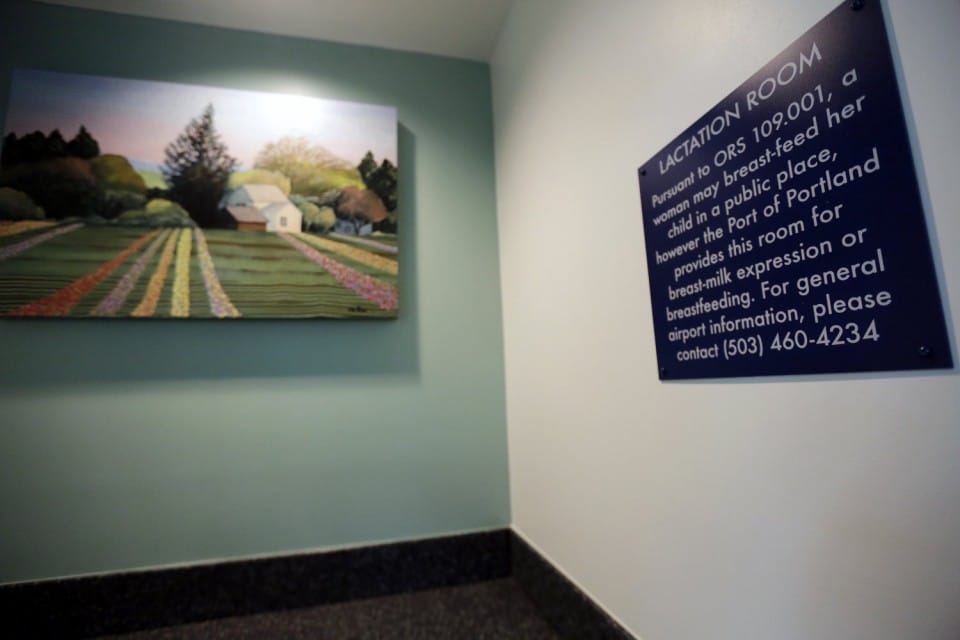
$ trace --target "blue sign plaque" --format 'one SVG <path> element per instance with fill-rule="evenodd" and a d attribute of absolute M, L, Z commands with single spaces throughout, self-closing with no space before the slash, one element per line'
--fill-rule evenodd
<path fill-rule="evenodd" d="M 838 7 L 638 169 L 660 379 L 675 379 L 937 368 L 953 366 L 919 190 L 881 6 L 876 0 L 855 1 Z"/>

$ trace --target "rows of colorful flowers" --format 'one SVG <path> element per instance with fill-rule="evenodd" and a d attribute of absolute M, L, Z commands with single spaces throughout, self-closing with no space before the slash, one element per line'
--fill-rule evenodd
<path fill-rule="evenodd" d="M 220 318 L 240 317 L 241 313 L 231 301 L 220 280 L 204 234 L 199 228 L 156 229 L 134 240 L 117 255 L 94 270 L 51 294 L 10 311 L 7 315 L 28 316 L 60 316 L 70 314 L 83 299 L 127 262 L 136 258 L 115 284 L 90 312 L 91 316 L 116 316 L 128 301 L 154 259 L 157 263 L 146 285 L 142 298 L 130 314 L 133 318 L 155 316 L 168 281 L 172 279 L 169 314 L 173 317 L 189 317 L 191 309 L 191 277 L 192 259 L 195 254 L 212 314 Z M 387 311 L 397 310 L 399 301 L 397 286 L 382 281 L 340 262 L 327 254 L 337 254 L 392 275 L 398 272 L 396 261 L 344 243 L 331 241 L 308 234 L 279 234 L 303 257 L 323 268 L 340 284 L 362 298 Z M 52 239 L 82 228 L 82 223 L 59 226 L 0 249 L 0 260 L 11 258 Z M 0 237 L 36 230 L 51 223 L 30 221 L 26 224 L 10 223 L 0 225 Z"/>
<path fill-rule="evenodd" d="M 179 236 L 179 232 L 173 231 L 168 236 L 157 266 L 148 283 L 146 291 L 141 301 L 131 313 L 132 317 L 151 317 L 155 314 L 168 273 L 173 260 Z"/>
<path fill-rule="evenodd" d="M 145 270 L 148 263 L 156 253 L 160 247 L 172 232 L 164 229 L 134 263 L 128 271 L 107 295 L 98 304 L 91 312 L 91 316 L 114 316 L 124 304 Z"/>
<path fill-rule="evenodd" d="M 59 227 L 45 233 L 37 235 L 22 241 L 0 249 L 0 260 L 5 260 L 15 256 L 36 246 L 57 237 L 77 230 L 84 226 L 81 222 L 75 224 Z"/>
<path fill-rule="evenodd" d="M 160 230 L 156 230 L 137 239 L 113 259 L 105 263 L 95 270 L 48 296 L 13 310 L 7 315 L 22 316 L 58 316 L 67 315 L 81 300 L 85 296 L 110 275 L 145 244 L 158 234 Z"/>
<path fill-rule="evenodd" d="M 195 228 L 194 231 L 197 254 L 211 310 L 214 316 L 220 318 L 238 318 L 241 314 L 231 302 L 222 287 L 216 272 L 212 258 L 209 252 L 205 237 L 199 228 Z"/>
<path fill-rule="evenodd" d="M 358 248 L 342 243 L 333 241 L 310 234 L 300 233 L 297 237 L 314 246 L 349 258 L 355 261 L 394 275 L 398 275 L 398 262 Z"/>
<path fill-rule="evenodd" d="M 322 267 L 329 273 L 341 284 L 355 292 L 359 296 L 378 305 L 382 310 L 396 310 L 398 306 L 398 293 L 397 288 L 366 275 L 332 259 L 300 240 L 286 233 L 279 233 L 280 237 L 286 240 L 308 259 Z"/>
<path fill-rule="evenodd" d="M 171 317 L 188 317 L 190 309 L 190 297 L 189 280 L 190 260 L 192 245 L 192 236 L 189 228 L 185 228 L 180 231 L 180 236 L 178 242 L 176 260 L 174 272 L 173 290 L 171 310 Z"/>
<path fill-rule="evenodd" d="M 26 232 L 51 227 L 57 223 L 49 221 L 20 220 L 22 221 L 7 221 L 0 223 L 0 237 L 6 237 Z"/>

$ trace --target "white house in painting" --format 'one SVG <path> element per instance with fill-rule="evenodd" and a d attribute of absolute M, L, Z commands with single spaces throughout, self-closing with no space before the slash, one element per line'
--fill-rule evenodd
<path fill-rule="evenodd" d="M 227 193 L 221 202 L 221 208 L 226 210 L 238 222 L 238 229 L 254 229 L 252 225 L 248 226 L 255 211 L 265 221 L 264 230 L 270 232 L 299 232 L 302 228 L 302 213 L 284 194 L 279 188 L 273 185 L 255 184 L 246 184 Z"/>

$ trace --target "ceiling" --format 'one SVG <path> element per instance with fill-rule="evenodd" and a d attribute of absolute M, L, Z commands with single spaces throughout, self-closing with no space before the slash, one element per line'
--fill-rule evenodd
<path fill-rule="evenodd" d="M 489 61 L 513 0 L 39 0 L 48 3 L 275 34 L 373 46 L 484 61 Z"/>

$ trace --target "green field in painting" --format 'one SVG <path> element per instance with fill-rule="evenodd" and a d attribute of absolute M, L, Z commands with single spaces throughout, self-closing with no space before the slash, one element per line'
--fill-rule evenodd
<path fill-rule="evenodd" d="M 376 304 L 363 299 L 341 284 L 323 268 L 309 260 L 287 242 L 275 234 L 218 230 L 211 230 L 204 233 L 224 291 L 244 316 L 349 316 L 394 317 L 396 312 L 381 310 Z M 397 285 L 397 277 L 334 253 L 321 251 L 339 263 L 393 286 Z"/>
<path fill-rule="evenodd" d="M 158 171 L 153 171 L 140 169 L 135 171 L 142 177 L 147 188 L 169 189 L 169 188 L 164 179 L 162 174 Z"/>
<path fill-rule="evenodd" d="M 398 237 L 394 234 L 390 234 L 376 233 L 372 235 L 363 237 L 354 237 L 332 233 L 331 237 L 337 241 L 363 248 L 375 253 L 380 253 L 386 255 L 395 254 L 395 250 L 398 246 Z M 369 246 L 373 243 L 384 245 L 393 249 L 394 251 L 383 251 L 371 246 Z"/>
<path fill-rule="evenodd" d="M 128 293 L 114 315 L 127 318 L 146 295 L 151 277 L 156 273 L 169 235 L 174 234 L 174 243 L 182 230 L 102 226 L 87 226 L 48 240 L 12 256 L 4 256 L 4 251 L 49 231 L 41 229 L 0 238 L 0 315 L 17 314 L 24 306 L 71 288 L 83 289 L 83 282 L 89 289 L 69 311 L 69 316 L 87 316 L 126 279 Z M 216 276 L 226 296 L 244 318 L 354 317 L 396 317 L 396 309 L 383 309 L 375 302 L 365 299 L 339 281 L 326 269 L 310 259 L 277 234 L 223 230 L 205 230 L 204 235 Z M 192 243 L 189 265 L 189 318 L 214 318 L 195 239 L 191 237 Z M 397 287 L 397 277 L 337 251 L 329 251 L 313 247 L 320 254 L 342 266 L 354 281 L 363 273 L 388 287 Z M 153 317 L 172 317 L 176 257 L 165 276 Z M 91 281 L 135 242 L 153 232 L 151 236 L 90 288 Z M 128 276 L 139 259 L 142 272 L 135 278 Z M 152 245 L 153 255 L 145 257 Z"/>

